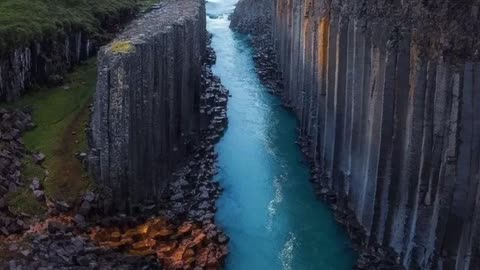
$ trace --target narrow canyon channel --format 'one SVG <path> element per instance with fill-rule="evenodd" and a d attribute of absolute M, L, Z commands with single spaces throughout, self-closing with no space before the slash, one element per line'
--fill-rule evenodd
<path fill-rule="evenodd" d="M 316 199 L 308 180 L 309 174 L 308 167 L 304 164 L 302 154 L 295 142 L 297 137 L 295 116 L 283 107 L 279 98 L 268 93 L 256 74 L 251 49 L 248 44 L 247 37 L 233 32 L 229 27 L 230 22 L 228 18 L 234 7 L 236 0 L 210 0 L 207 4 L 207 28 L 213 35 L 212 45 L 217 55 L 217 61 L 213 69 L 214 74 L 220 77 L 222 82 L 232 95 L 228 106 L 229 126 L 222 140 L 217 144 L 216 149 L 219 155 L 219 172 L 218 179 L 225 190 L 218 203 L 217 222 L 232 239 L 229 245 L 230 253 L 226 265 L 227 270 L 243 269 L 332 269 L 339 270 L 352 268 L 356 255 L 351 248 L 346 233 L 335 221 L 332 213 L 326 205 Z"/>

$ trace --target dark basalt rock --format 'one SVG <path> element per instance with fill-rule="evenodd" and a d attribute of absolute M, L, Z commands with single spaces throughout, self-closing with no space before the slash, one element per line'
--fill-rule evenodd
<path fill-rule="evenodd" d="M 259 76 L 282 96 L 286 105 L 295 112 L 299 120 L 300 145 L 312 166 L 312 181 L 318 195 L 331 204 L 339 221 L 343 223 L 361 251 L 357 269 L 480 269 L 479 213 L 475 210 L 479 202 L 478 191 L 480 170 L 480 123 L 475 117 L 480 111 L 480 85 L 476 79 L 480 76 L 480 66 L 478 48 L 480 41 L 479 29 L 472 26 L 479 24 L 479 3 L 475 1 L 422 1 L 418 0 L 396 1 L 313 1 L 309 0 L 289 1 L 283 0 L 267 1 L 240 0 L 232 17 L 232 28 L 251 34 Z M 275 82 L 283 74 L 283 86 Z M 269 21 L 261 26 L 258 21 Z"/>
<path fill-rule="evenodd" d="M 202 106 L 201 102 L 204 89 L 201 81 L 203 61 L 207 61 L 205 9 L 204 1 L 196 0 L 166 1 L 143 17 L 133 22 L 110 44 L 102 48 L 99 53 L 99 72 L 91 125 L 90 151 L 88 164 L 97 182 L 110 191 L 112 200 L 105 205 L 105 209 L 129 212 L 134 212 L 148 202 L 157 202 L 172 178 L 172 173 L 180 168 L 184 159 L 194 151 L 194 147 L 199 143 L 202 131 L 208 128 L 208 118 L 202 115 Z"/>
<path fill-rule="evenodd" d="M 21 216 L 17 216 L 11 212 L 7 204 L 6 199 L 7 193 L 16 192 L 27 183 L 28 179 L 22 179 L 21 171 L 22 165 L 22 159 L 31 154 L 25 148 L 21 138 L 22 134 L 33 126 L 29 108 L 20 109 L 0 109 L 0 232 L 5 235 L 13 233 L 18 233 L 28 228 L 24 223 Z M 39 190 L 41 187 L 39 179 L 32 179 L 31 189 L 39 200 L 44 200 L 44 196 L 43 191 Z"/>
<path fill-rule="evenodd" d="M 42 235 L 35 237 L 32 243 L 31 248 L 11 250 L 12 253 L 18 253 L 15 259 L 5 262 L 0 262 L 1 269 L 99 269 L 123 269 L 127 270 L 146 269 L 161 269 L 160 265 L 152 259 L 128 255 L 110 250 L 95 247 L 89 240 L 79 236 L 72 236 L 71 233 L 56 232 L 55 234 L 47 235 Z"/>

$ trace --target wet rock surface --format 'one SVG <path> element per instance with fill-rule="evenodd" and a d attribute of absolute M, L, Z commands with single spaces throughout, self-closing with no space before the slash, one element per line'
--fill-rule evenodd
<path fill-rule="evenodd" d="M 271 54 L 283 76 L 284 86 L 280 92 L 287 105 L 297 114 L 299 121 L 300 144 L 304 152 L 310 159 L 313 170 L 312 181 L 319 196 L 330 202 L 338 220 L 344 224 L 362 252 L 357 264 L 357 269 L 478 269 L 480 260 L 476 232 L 480 228 L 476 216 L 479 159 L 477 135 L 480 131 L 478 121 L 472 118 L 480 108 L 479 86 L 474 79 L 479 74 L 478 53 L 475 46 L 479 41 L 478 31 L 470 28 L 478 22 L 478 3 L 474 1 L 442 1 L 438 2 L 410 1 L 393 2 L 377 1 L 259 1 L 242 0 L 231 20 L 233 28 L 253 34 L 252 42 L 257 53 L 275 48 L 275 54 Z M 268 70 L 266 56 L 255 56 L 260 75 L 270 86 L 274 76 L 263 76 Z M 266 27 L 252 27 L 251 24 L 272 17 L 271 23 Z M 265 5 L 270 9 L 264 15 L 250 8 Z"/>

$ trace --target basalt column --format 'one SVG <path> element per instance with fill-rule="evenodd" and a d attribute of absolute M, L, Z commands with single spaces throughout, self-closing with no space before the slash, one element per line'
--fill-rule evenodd
<path fill-rule="evenodd" d="M 423 1 L 417 0 L 397 1 L 367 0 L 361 1 L 313 0 L 263 0 L 264 5 L 271 4 L 267 14 L 272 14 L 271 37 L 284 80 L 283 96 L 299 117 L 300 134 L 308 143 L 307 152 L 322 176 L 320 182 L 324 189 L 344 199 L 345 207 L 351 210 L 364 232 L 366 248 L 378 245 L 389 248 L 398 256 L 398 264 L 408 269 L 480 269 L 479 234 L 480 210 L 480 93 L 479 28 L 479 1 Z M 253 0 L 241 0 L 234 16 L 234 27 L 248 26 L 248 22 L 261 21 L 257 12 L 248 13 L 248 7 L 254 5 Z M 253 33 L 258 34 L 258 29 L 251 29 Z"/>
<path fill-rule="evenodd" d="M 206 29 L 204 0 L 162 1 L 161 6 L 132 23 L 110 44 L 102 48 L 99 55 L 98 79 L 92 118 L 91 163 L 93 173 L 98 183 L 111 192 L 113 200 L 110 209 L 130 212 L 139 204 L 157 201 L 172 175 L 200 139 L 199 135 L 206 123 L 201 116 L 199 104 L 202 91 L 201 81 L 203 60 L 206 50 Z"/>

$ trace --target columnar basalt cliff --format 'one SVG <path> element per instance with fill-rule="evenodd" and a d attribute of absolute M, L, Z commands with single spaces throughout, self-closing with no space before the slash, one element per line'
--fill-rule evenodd
<path fill-rule="evenodd" d="M 335 194 L 338 199 L 336 204 L 350 210 L 365 233 L 364 247 L 381 246 L 391 248 L 398 257 L 397 262 L 407 269 L 480 269 L 479 235 L 480 210 L 480 120 L 477 116 L 480 112 L 480 66 L 478 50 L 479 46 L 479 1 L 421 1 L 417 0 L 397 1 L 370 0 L 354 1 L 319 0 L 265 0 L 261 1 L 241 0 L 232 21 L 235 28 L 245 32 L 267 35 L 270 27 L 274 49 L 284 80 L 283 97 L 298 116 L 300 135 L 307 143 L 304 149 L 321 175 L 318 179 L 322 194 Z M 258 5 L 267 6 L 272 17 L 271 26 L 261 29 L 250 27 L 262 15 L 249 9 Z"/>
<path fill-rule="evenodd" d="M 24 94 L 27 89 L 36 85 L 45 83 L 58 84 L 62 80 L 64 75 L 75 66 L 95 54 L 99 46 L 100 41 L 91 34 L 86 31 L 74 31 L 76 32 L 57 34 L 52 37 L 39 40 L 33 40 L 27 45 L 0 52 L 0 102 L 11 102 L 16 100 Z M 119 17 L 105 19 L 104 25 L 103 29 L 109 32 L 115 32 L 114 26 L 130 20 L 134 17 L 135 11 L 126 9 L 117 16 Z"/>
<path fill-rule="evenodd" d="M 164 1 L 154 10 L 132 23 L 112 43 L 100 49 L 97 88 L 91 126 L 92 134 L 91 145 L 92 149 L 91 162 L 93 174 L 99 183 L 110 190 L 113 197 L 111 209 L 130 212 L 137 206 L 144 203 L 156 202 L 169 182 L 172 173 L 181 166 L 186 156 L 191 154 L 200 137 L 202 130 L 208 128 L 209 122 L 201 105 L 201 96 L 204 88 L 201 83 L 203 62 L 206 58 L 206 18 L 204 1 L 199 0 L 173 1 Z"/>

